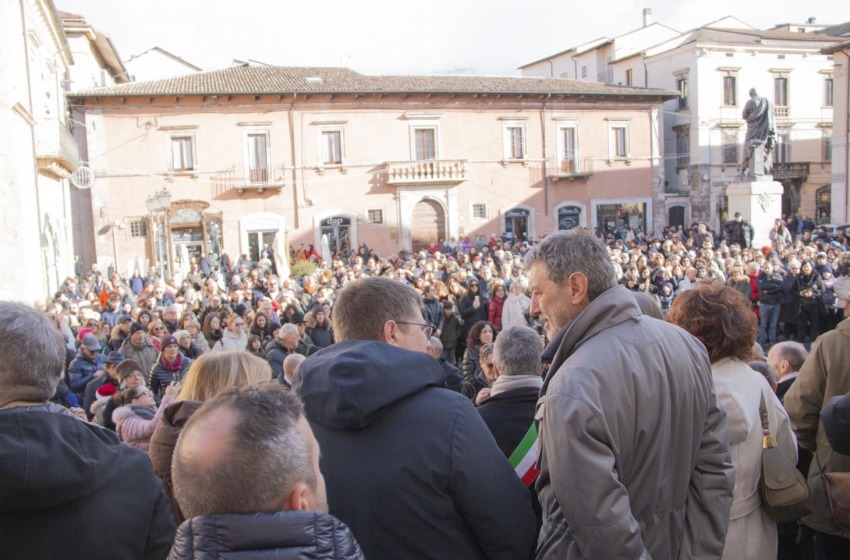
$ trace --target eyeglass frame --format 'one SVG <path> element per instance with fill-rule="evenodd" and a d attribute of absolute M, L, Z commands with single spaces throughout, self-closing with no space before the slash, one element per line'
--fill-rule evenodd
<path fill-rule="evenodd" d="M 435 327 L 429 324 L 412 322 L 404 321 L 393 321 L 398 324 L 412 325 L 419 326 L 422 330 L 422 331 L 425 336 L 429 341 L 431 337 L 435 331 Z"/>

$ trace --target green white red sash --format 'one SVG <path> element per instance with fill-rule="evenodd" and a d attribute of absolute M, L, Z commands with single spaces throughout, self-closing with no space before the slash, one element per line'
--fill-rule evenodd
<path fill-rule="evenodd" d="M 540 472 L 537 468 L 538 440 L 538 435 L 535 424 L 533 423 L 517 447 L 513 452 L 509 458 L 509 462 L 526 487 L 530 486 L 536 478 Z"/>

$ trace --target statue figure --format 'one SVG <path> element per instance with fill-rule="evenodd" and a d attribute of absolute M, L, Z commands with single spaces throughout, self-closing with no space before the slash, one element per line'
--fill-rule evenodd
<path fill-rule="evenodd" d="M 773 108 L 767 99 L 759 96 L 755 88 L 749 90 L 750 99 L 745 105 L 742 116 L 747 123 L 747 129 L 745 143 L 745 155 L 741 170 L 742 176 L 749 173 L 756 176 L 769 174 L 771 167 L 771 154 L 775 141 L 775 124 Z M 753 169 L 749 169 L 750 163 L 754 158 Z"/>

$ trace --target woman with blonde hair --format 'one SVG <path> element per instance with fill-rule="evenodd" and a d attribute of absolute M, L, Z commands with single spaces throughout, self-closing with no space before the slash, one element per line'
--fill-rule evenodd
<path fill-rule="evenodd" d="M 182 429 L 193 413 L 206 401 L 211 399 L 228 387 L 238 387 L 271 381 L 271 369 L 266 361 L 243 351 L 222 351 L 202 354 L 189 368 L 181 384 L 174 403 L 166 408 L 150 439 L 148 451 L 156 474 L 160 478 L 171 501 L 172 511 L 178 526 L 184 519 L 173 492 L 171 477 L 171 462 L 176 443 Z"/>
<path fill-rule="evenodd" d="M 168 334 L 167 328 L 162 320 L 156 319 L 148 323 L 147 330 L 150 338 L 159 353 L 161 351 L 161 338 Z"/>
<path fill-rule="evenodd" d="M 247 340 L 248 336 L 245 330 L 245 320 L 238 313 L 233 313 L 227 318 L 226 323 L 227 327 L 224 331 L 222 338 L 213 346 L 212 351 L 216 352 L 226 350 L 245 350 L 247 346 Z"/>

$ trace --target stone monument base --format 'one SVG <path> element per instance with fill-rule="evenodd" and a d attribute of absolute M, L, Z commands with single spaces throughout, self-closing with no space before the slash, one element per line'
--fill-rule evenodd
<path fill-rule="evenodd" d="M 772 180 L 772 176 L 765 176 L 755 180 L 745 180 L 727 185 L 729 219 L 733 219 L 735 213 L 740 212 L 745 220 L 749 222 L 754 228 L 753 248 L 759 249 L 764 246 L 771 246 L 769 235 L 770 230 L 774 225 L 774 220 L 782 217 L 782 197 L 784 190 L 782 184 Z"/>

